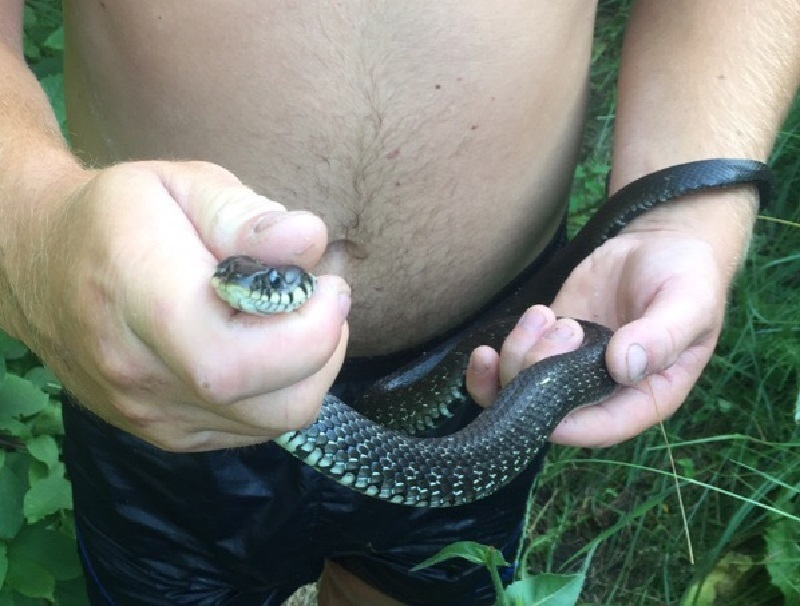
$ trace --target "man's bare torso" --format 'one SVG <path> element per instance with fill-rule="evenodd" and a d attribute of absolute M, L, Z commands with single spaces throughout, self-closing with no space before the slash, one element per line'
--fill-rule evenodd
<path fill-rule="evenodd" d="M 172 2 L 149 0 L 71 0 L 66 3 L 68 116 L 75 146 L 86 160 L 98 165 L 131 159 L 203 159 L 223 165 L 260 193 L 291 207 L 319 214 L 328 225 L 330 244 L 318 273 L 341 274 L 353 287 L 350 354 L 381 353 L 408 347 L 448 328 L 475 310 L 530 261 L 552 235 L 560 219 L 581 127 L 595 5 L 591 0 L 515 1 L 491 7 L 482 0 L 426 2 L 255 2 L 251 0 Z"/>

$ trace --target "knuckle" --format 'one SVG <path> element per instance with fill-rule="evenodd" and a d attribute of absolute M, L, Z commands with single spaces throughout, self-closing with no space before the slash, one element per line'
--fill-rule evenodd
<path fill-rule="evenodd" d="M 145 439 L 160 450 L 173 453 L 185 453 L 193 451 L 191 447 L 189 446 L 185 437 L 174 433 L 168 433 L 164 435 L 158 434 Z"/>
<path fill-rule="evenodd" d="M 168 407 L 156 405 L 152 402 L 126 401 L 116 402 L 115 411 L 122 422 L 122 428 L 145 441 L 164 451 L 179 453 L 192 452 L 200 450 L 207 450 L 211 443 L 210 436 L 214 433 L 207 431 L 192 431 L 192 424 Z"/>
<path fill-rule="evenodd" d="M 316 317 L 316 321 L 303 323 L 301 328 L 303 341 L 306 345 L 303 349 L 308 352 L 309 365 L 318 370 L 327 364 L 336 351 L 347 327 L 336 313 L 327 313 Z"/>
<path fill-rule="evenodd" d="M 143 433 L 149 434 L 154 426 L 162 424 L 166 421 L 166 415 L 162 408 L 157 406 L 153 406 L 150 402 L 139 401 L 135 399 L 122 398 L 112 401 L 112 405 L 116 413 L 124 422 L 125 426 L 132 428 L 135 434 Z"/>
<path fill-rule="evenodd" d="M 336 342 L 331 344 L 325 343 L 310 349 L 307 355 L 303 357 L 301 367 L 294 370 L 298 381 L 316 374 L 327 365 L 334 353 L 336 348 Z"/>
<path fill-rule="evenodd" d="M 151 443 L 161 450 L 169 452 L 181 454 L 203 450 L 209 448 L 203 448 L 203 441 L 196 439 L 193 434 L 186 434 L 175 432 L 168 432 L 167 434 L 154 436 Z"/>
<path fill-rule="evenodd" d="M 189 170 L 211 176 L 223 182 L 227 182 L 233 185 L 240 185 L 241 181 L 236 175 L 229 170 L 219 165 L 212 162 L 201 160 L 192 160 L 181 163 Z"/>
<path fill-rule="evenodd" d="M 341 328 L 322 324 L 315 321 L 311 322 L 300 321 L 291 323 L 279 332 L 274 334 L 269 345 L 269 351 L 263 351 L 264 355 L 271 355 L 271 352 L 283 352 L 280 357 L 273 355 L 275 376 L 284 379 L 279 382 L 285 386 L 289 384 L 298 382 L 312 376 L 321 370 L 330 362 L 336 351 L 341 337 Z"/>
<path fill-rule="evenodd" d="M 117 390 L 128 391 L 133 389 L 145 382 L 147 374 L 141 366 L 127 356 L 123 356 L 118 351 L 105 349 L 106 351 L 95 357 L 96 361 L 96 367 L 105 382 Z"/>
<path fill-rule="evenodd" d="M 169 446 L 170 450 L 174 452 L 185 453 L 205 451 L 220 447 L 220 437 L 217 431 L 196 431 L 171 438 Z"/>
<path fill-rule="evenodd" d="M 189 387 L 193 394 L 203 401 L 216 406 L 229 406 L 242 398 L 242 386 L 245 378 L 238 364 L 222 363 L 214 353 L 196 361 L 189 371 L 188 380 Z"/>
<path fill-rule="evenodd" d="M 291 431 L 296 431 L 307 427 L 316 421 L 319 415 L 323 400 L 325 396 L 321 394 L 316 397 L 312 396 L 303 398 L 298 398 L 299 405 L 295 404 L 286 407 L 283 422 L 277 429 L 282 432 Z"/>
<path fill-rule="evenodd" d="M 136 181 L 152 173 L 147 162 L 127 162 L 108 167 L 98 172 L 95 180 L 95 184 L 100 193 L 118 194 L 121 186 L 129 186 L 131 181 Z"/>

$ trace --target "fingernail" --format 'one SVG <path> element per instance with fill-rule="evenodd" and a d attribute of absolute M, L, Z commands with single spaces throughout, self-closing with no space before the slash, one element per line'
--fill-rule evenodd
<path fill-rule="evenodd" d="M 255 222 L 252 229 L 254 233 L 258 233 L 264 231 L 277 224 L 286 220 L 303 216 L 313 216 L 313 214 L 307 211 L 290 211 L 270 210 L 263 213 Z"/>
<path fill-rule="evenodd" d="M 350 309 L 351 305 L 351 297 L 349 292 L 345 291 L 340 291 L 338 298 L 338 302 L 340 314 L 342 321 L 346 320 L 349 314 Z"/>
<path fill-rule="evenodd" d="M 647 354 L 645 349 L 639 344 L 633 344 L 628 348 L 627 357 L 628 377 L 631 383 L 635 383 L 640 381 L 646 376 L 647 362 Z"/>
<path fill-rule="evenodd" d="M 470 358 L 470 365 L 475 373 L 481 376 L 485 376 L 489 374 L 493 366 L 487 362 L 483 357 L 473 352 Z"/>
<path fill-rule="evenodd" d="M 259 233 L 268 229 L 284 219 L 288 213 L 271 211 L 263 214 L 254 224 L 252 230 L 255 233 Z"/>
<path fill-rule="evenodd" d="M 546 339 L 557 342 L 564 342 L 569 340 L 572 335 L 572 328 L 567 324 L 559 322 L 555 322 L 557 323 L 547 331 L 544 336 Z"/>
<path fill-rule="evenodd" d="M 530 309 L 524 313 L 520 321 L 520 325 L 527 330 L 532 331 L 532 332 L 537 330 L 544 324 L 545 320 L 543 314 L 534 309 Z"/>

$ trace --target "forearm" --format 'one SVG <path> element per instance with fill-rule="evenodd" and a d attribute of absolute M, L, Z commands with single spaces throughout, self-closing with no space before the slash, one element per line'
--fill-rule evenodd
<path fill-rule="evenodd" d="M 746 0 L 640 0 L 633 9 L 624 47 L 620 71 L 618 121 L 615 134 L 614 183 L 620 184 L 662 167 L 690 160 L 717 156 L 744 157 L 764 160 L 768 156 L 776 134 L 800 81 L 800 5 L 794 0 L 766 0 L 757 3 Z"/>
<path fill-rule="evenodd" d="M 31 265 L 42 258 L 44 240 L 48 231 L 48 224 L 55 220 L 60 206 L 66 198 L 64 191 L 74 184 L 83 173 L 78 162 L 69 151 L 59 131 L 57 122 L 44 93 L 18 53 L 0 42 L 0 183 L 0 215 L 3 225 L 0 235 L 0 328 L 29 342 L 34 336 L 27 333 L 26 319 L 35 303 L 32 289 L 22 289 Z"/>
<path fill-rule="evenodd" d="M 640 0 L 633 9 L 620 68 L 619 92 L 611 191 L 649 172 L 686 161 L 714 157 L 740 157 L 765 160 L 800 81 L 800 5 L 794 0 L 767 0 L 757 3 L 746 0 Z M 672 206 L 648 219 L 662 227 L 676 221 L 701 233 L 734 265 L 746 247 L 755 209 L 755 191 L 742 188 L 704 197 L 702 202 Z"/>

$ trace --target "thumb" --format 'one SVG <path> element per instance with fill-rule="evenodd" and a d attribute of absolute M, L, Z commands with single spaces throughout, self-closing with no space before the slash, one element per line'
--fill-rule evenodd
<path fill-rule="evenodd" d="M 194 227 L 207 249 L 218 259 L 237 254 L 247 254 L 278 264 L 293 264 L 310 267 L 316 264 L 324 252 L 327 241 L 327 228 L 320 218 L 307 211 L 287 211 L 283 205 L 256 193 L 240 181 L 234 174 L 215 164 L 204 162 L 185 162 L 181 163 L 159 163 L 157 169 L 162 182 Z"/>
<path fill-rule="evenodd" d="M 664 285 L 648 306 L 642 317 L 623 326 L 616 332 L 609 345 L 607 355 L 607 363 L 613 378 L 621 384 L 634 385 L 649 375 L 661 372 L 671 367 L 684 352 L 691 351 L 697 353 L 708 350 L 710 356 L 710 348 L 692 348 L 707 341 L 713 341 L 720 331 L 722 312 L 714 305 L 717 300 L 711 287 L 701 288 L 695 283 L 689 284 L 679 279 Z M 695 364 L 703 367 L 706 360 L 696 360 Z"/>

